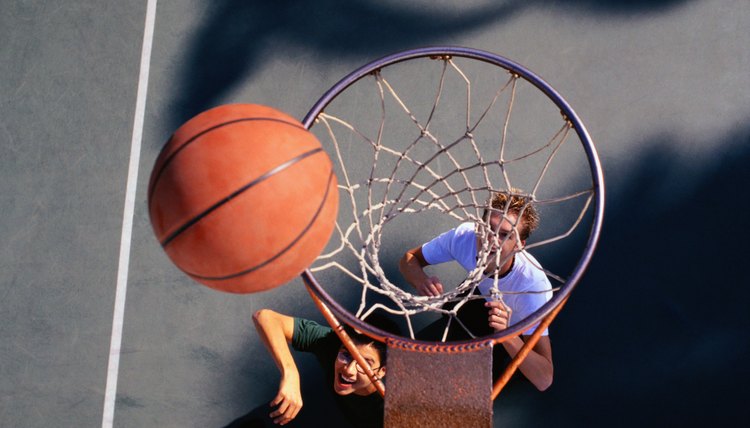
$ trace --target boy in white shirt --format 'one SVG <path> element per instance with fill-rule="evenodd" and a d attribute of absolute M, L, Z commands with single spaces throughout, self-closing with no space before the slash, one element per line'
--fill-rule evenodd
<path fill-rule="evenodd" d="M 515 190 L 511 193 L 499 192 L 492 197 L 490 211 L 484 213 L 491 230 L 487 237 L 479 236 L 481 228 L 473 223 L 464 223 L 424 244 L 406 252 L 400 263 L 400 270 L 408 282 L 415 287 L 420 295 L 437 296 L 443 294 L 443 285 L 438 277 L 427 275 L 424 270 L 426 266 L 456 260 L 468 273 L 476 268 L 483 245 L 488 245 L 487 265 L 484 272 L 488 276 L 476 287 L 484 298 L 468 301 L 458 312 L 458 317 L 477 336 L 487 335 L 507 328 L 531 314 L 552 297 L 550 282 L 537 261 L 523 249 L 527 238 L 538 225 L 539 217 L 534 207 L 528 199 Z M 538 389 L 543 391 L 551 385 L 553 376 L 552 350 L 547 330 L 518 369 Z M 520 350 L 527 336 L 532 334 L 537 327 L 533 327 L 522 335 L 503 342 L 503 347 L 511 359 Z M 469 337 L 461 327 L 453 328 L 453 322 L 448 340 L 461 340 Z M 503 299 L 493 299 L 492 294 L 495 275 L 499 276 L 498 287 Z"/>

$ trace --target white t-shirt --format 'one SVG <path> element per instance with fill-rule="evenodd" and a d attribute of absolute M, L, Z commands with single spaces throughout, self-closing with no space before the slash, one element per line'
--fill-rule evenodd
<path fill-rule="evenodd" d="M 551 284 L 545 273 L 539 268 L 540 264 L 527 251 L 522 251 L 516 254 L 515 261 L 511 270 L 505 277 L 499 279 L 498 288 L 503 294 L 503 301 L 512 308 L 511 326 L 527 317 L 552 298 Z M 468 273 L 477 267 L 477 241 L 474 223 L 461 223 L 461 225 L 433 239 L 422 246 L 422 253 L 426 261 L 430 264 L 437 264 L 456 260 Z M 479 291 L 490 301 L 489 291 L 493 285 L 493 278 L 486 278 L 478 286 Z M 524 334 L 531 334 L 535 330 L 535 325 Z M 508 292 L 516 293 L 521 292 L 523 294 L 508 294 Z M 544 330 L 543 335 L 548 335 L 548 331 Z"/>

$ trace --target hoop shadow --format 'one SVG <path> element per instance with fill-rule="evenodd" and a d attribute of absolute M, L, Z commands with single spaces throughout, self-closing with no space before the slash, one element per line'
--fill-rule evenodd
<path fill-rule="evenodd" d="M 315 2 L 295 1 L 250 1 L 224 0 L 214 2 L 205 23 L 193 37 L 193 42 L 182 69 L 186 71 L 179 77 L 179 90 L 169 109 L 173 130 L 194 115 L 213 106 L 215 102 L 241 82 L 252 75 L 262 61 L 273 57 L 276 52 L 311 52 L 324 59 L 334 61 L 352 57 L 369 59 L 404 47 L 432 42 L 468 30 L 475 30 L 499 19 L 506 18 L 519 8 L 522 3 L 515 1 L 493 2 L 466 12 L 457 13 L 453 10 L 443 12 L 423 11 L 410 7 L 359 0 L 343 2 L 327 0 Z"/>
<path fill-rule="evenodd" d="M 739 187 L 750 181 L 750 128 L 735 131 L 715 146 L 735 148 L 715 155 L 714 165 L 686 164 L 667 147 L 678 147 L 678 142 L 662 136 L 643 146 L 654 148 L 642 156 L 638 168 L 628 174 L 627 182 L 609 184 L 610 195 L 600 247 L 584 279 L 552 327 L 561 333 L 554 336 L 557 387 L 533 398 L 527 405 L 547 411 L 528 413 L 532 426 L 589 426 L 730 425 L 746 416 L 742 397 L 750 375 L 743 362 L 750 358 L 750 316 L 746 307 L 750 295 L 744 270 L 744 244 L 750 237 L 750 202 Z"/>

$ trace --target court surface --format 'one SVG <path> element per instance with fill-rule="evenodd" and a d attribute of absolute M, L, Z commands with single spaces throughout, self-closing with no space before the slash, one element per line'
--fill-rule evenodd
<path fill-rule="evenodd" d="M 571 103 L 588 127 L 602 158 L 609 195 L 601 244 L 585 277 L 552 327 L 555 367 L 554 385 L 545 393 L 500 395 L 495 404 L 495 426 L 723 426 L 750 416 L 743 398 L 750 375 L 745 363 L 750 355 L 748 297 L 745 269 L 750 212 L 745 184 L 750 182 L 750 3 L 744 0 L 566 1 L 351 1 L 287 2 L 231 1 L 46 2 L 3 2 L 0 20 L 0 212 L 0 426 L 220 427 L 274 397 L 279 373 L 252 327 L 251 314 L 262 307 L 323 322 L 298 279 L 279 289 L 254 295 L 228 295 L 197 285 L 172 266 L 153 236 L 148 218 L 145 193 L 151 166 L 169 134 L 185 120 L 212 106 L 234 102 L 266 103 L 300 118 L 329 87 L 355 68 L 385 54 L 409 48 L 438 44 L 467 46 L 494 52 L 523 64 L 547 80 Z M 332 404 L 315 389 L 323 380 L 313 358 L 298 356 L 306 407 L 327 427 L 341 423 L 323 409 Z"/>

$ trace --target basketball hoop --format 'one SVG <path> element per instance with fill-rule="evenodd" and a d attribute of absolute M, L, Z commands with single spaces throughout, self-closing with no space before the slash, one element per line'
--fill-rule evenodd
<path fill-rule="evenodd" d="M 340 320 L 389 346 L 389 382 L 386 396 L 386 424 L 390 426 L 416 426 L 427 418 L 441 421 L 442 426 L 467 425 L 467 413 L 477 416 L 470 426 L 491 425 L 492 402 L 566 302 L 588 266 L 600 234 L 604 205 L 604 181 L 595 146 L 579 117 L 557 91 L 525 67 L 493 53 L 458 47 L 436 47 L 405 51 L 379 59 L 352 72 L 326 92 L 305 117 L 302 124 L 316 134 L 333 161 L 339 182 L 340 206 L 334 239 L 303 276 L 311 295 L 333 326 Z M 489 209 L 488 194 L 524 189 L 520 195 L 546 211 L 544 229 L 523 250 L 543 253 L 548 261 L 559 248 L 580 254 L 576 261 L 558 269 L 547 268 L 547 261 L 539 266 L 554 285 L 551 298 L 529 315 L 500 332 L 481 338 L 466 330 L 471 339 L 455 342 L 422 340 L 415 331 L 421 317 L 447 316 L 448 323 L 459 322 L 454 309 L 473 299 L 476 286 L 488 276 L 484 272 L 490 263 L 503 261 L 485 245 L 479 249 L 477 267 L 439 297 L 416 296 L 392 270 L 392 243 L 407 232 L 394 232 L 394 223 L 402 222 L 400 231 L 411 231 L 419 224 L 474 222 L 478 233 L 490 233 L 482 214 Z M 492 346 L 537 328 L 493 387 L 490 368 Z M 410 333 L 405 337 L 394 336 L 362 321 L 373 311 L 383 311 L 403 318 Z M 446 400 L 424 394 L 436 381 L 443 389 L 459 384 L 465 389 L 454 394 L 445 391 Z M 371 372 L 341 328 L 335 328 L 360 365 Z M 441 372 L 431 380 L 419 375 L 423 367 Z M 353 299 L 352 282 L 362 287 Z M 378 391 L 384 392 L 383 384 L 377 381 Z M 462 364 L 470 362 L 471 371 Z"/>

